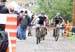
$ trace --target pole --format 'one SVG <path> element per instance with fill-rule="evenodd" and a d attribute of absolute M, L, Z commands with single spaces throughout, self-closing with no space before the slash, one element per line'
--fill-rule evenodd
<path fill-rule="evenodd" d="M 72 17 L 73 22 L 73 26 L 75 26 L 75 0 L 73 0 L 73 19 Z"/>

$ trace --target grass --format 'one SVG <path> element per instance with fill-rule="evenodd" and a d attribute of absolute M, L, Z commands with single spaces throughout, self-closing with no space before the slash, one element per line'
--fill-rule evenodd
<path fill-rule="evenodd" d="M 68 37 L 72 42 L 75 42 L 75 35 L 70 35 L 72 36 Z"/>

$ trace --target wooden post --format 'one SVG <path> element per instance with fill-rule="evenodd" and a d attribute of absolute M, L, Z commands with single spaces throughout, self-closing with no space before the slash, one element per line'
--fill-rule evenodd
<path fill-rule="evenodd" d="M 73 21 L 73 26 L 75 26 L 75 0 L 73 0 L 73 19 L 72 17 Z"/>

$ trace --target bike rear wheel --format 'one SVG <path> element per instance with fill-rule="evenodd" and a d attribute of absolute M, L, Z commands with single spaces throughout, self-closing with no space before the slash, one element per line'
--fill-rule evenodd
<path fill-rule="evenodd" d="M 59 30 L 57 28 L 55 31 L 55 41 L 58 41 L 59 37 Z"/>
<path fill-rule="evenodd" d="M 58 41 L 59 37 L 59 33 L 57 36 L 56 34 L 55 41 Z"/>

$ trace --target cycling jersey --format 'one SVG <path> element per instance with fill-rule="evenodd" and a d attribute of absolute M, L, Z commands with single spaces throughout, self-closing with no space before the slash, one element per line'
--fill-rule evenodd
<path fill-rule="evenodd" d="M 39 19 L 38 24 L 43 25 L 44 25 L 44 20 L 45 22 L 46 18 L 45 16 L 40 16 L 38 17 Z"/>

